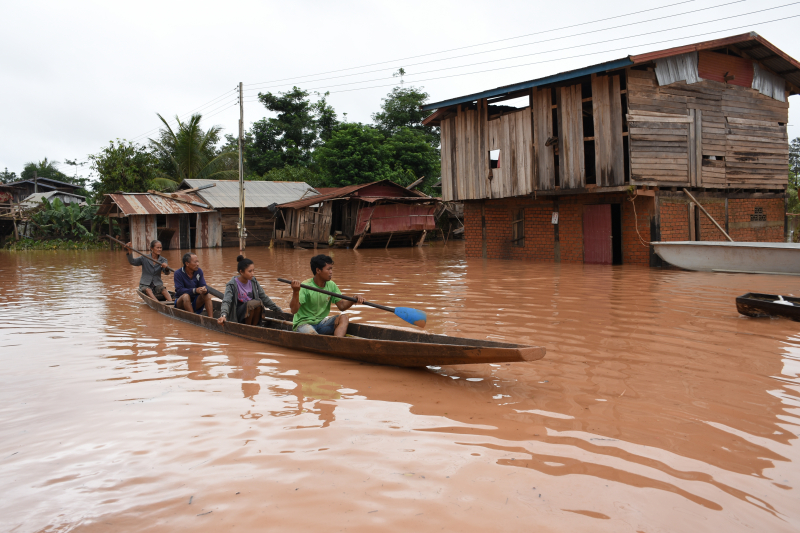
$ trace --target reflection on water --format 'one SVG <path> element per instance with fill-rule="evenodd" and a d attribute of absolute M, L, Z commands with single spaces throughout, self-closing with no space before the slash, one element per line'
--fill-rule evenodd
<path fill-rule="evenodd" d="M 0 494 L 0 531 L 332 530 L 418 529 L 425 530 L 504 530 L 619 531 L 794 531 L 800 526 L 796 490 L 800 485 L 797 437 L 800 432 L 800 324 L 778 319 L 749 319 L 737 315 L 732 298 L 747 291 L 790 294 L 799 290 L 793 278 L 661 271 L 644 268 L 465 260 L 459 243 L 420 249 L 334 250 L 335 279 L 344 292 L 364 294 L 371 301 L 426 309 L 430 332 L 544 345 L 548 356 L 534 363 L 400 369 L 348 362 L 224 336 L 158 315 L 133 298 L 138 275 L 119 252 L 36 252 L 0 255 Z M 275 277 L 309 277 L 310 251 L 251 248 L 260 282 L 279 305 L 288 306 L 289 289 Z M 233 274 L 235 249 L 198 251 L 209 284 L 221 289 Z M 354 308 L 354 321 L 401 326 L 392 315 L 370 308 Z M 179 264 L 180 251 L 167 251 L 170 264 Z"/>

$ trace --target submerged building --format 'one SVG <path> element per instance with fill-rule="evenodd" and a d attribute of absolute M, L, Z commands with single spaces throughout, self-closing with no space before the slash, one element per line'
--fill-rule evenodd
<path fill-rule="evenodd" d="M 649 241 L 724 240 L 722 235 L 682 190 L 686 188 L 737 241 L 782 241 L 784 237 L 786 192 L 788 184 L 788 96 L 800 93 L 800 63 L 755 33 L 745 34 L 629 57 L 554 75 L 429 104 L 422 109 L 433 111 L 423 122 L 441 127 L 442 200 L 464 202 L 466 252 L 469 257 L 533 259 L 560 262 L 661 264 Z M 521 97 L 526 105 L 520 108 L 502 104 Z"/>

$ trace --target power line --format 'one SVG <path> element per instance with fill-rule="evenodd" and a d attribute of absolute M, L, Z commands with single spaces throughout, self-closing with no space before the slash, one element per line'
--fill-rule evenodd
<path fill-rule="evenodd" d="M 231 91 L 227 91 L 219 96 L 184 114 L 180 115 L 180 118 L 184 118 L 219 101 L 222 98 L 229 95 Z M 153 132 L 158 130 L 160 127 L 149 130 L 142 134 L 136 136 L 130 139 L 131 143 L 136 140 L 147 136 Z M 172 119 L 167 122 L 171 123 Z"/>
<path fill-rule="evenodd" d="M 512 57 L 498 59 L 469 64 L 450 67 L 446 67 L 405 75 L 408 76 L 416 76 L 449 70 L 474 66 L 501 61 L 505 61 L 538 55 L 602 44 L 620 40 L 639 37 L 707 24 L 754 14 L 781 8 L 797 4 L 800 4 L 800 2 L 793 3 L 722 18 L 667 29 L 650 31 L 639 34 L 603 40 L 594 42 L 531 53 Z M 364 80 L 339 84 L 309 88 L 308 91 L 339 87 L 349 85 L 385 80 L 390 78 L 383 77 L 369 80 Z M 698 35 L 706 35 L 710 33 L 718 33 L 721 31 L 731 31 L 732 29 L 702 33 Z M 502 67 L 504 68 L 515 68 L 513 67 Z"/>
<path fill-rule="evenodd" d="M 414 66 L 483 54 L 537 44 L 589 34 L 614 29 L 640 23 L 630 23 L 625 25 L 602 29 L 584 33 L 560 37 L 527 43 L 486 51 L 467 54 L 412 64 L 406 66 Z M 731 19 L 790 6 L 800 3 L 800 2 L 795 2 L 778 6 L 750 12 L 687 25 L 683 25 L 678 28 L 673 28 L 662 30 L 656 30 L 636 35 L 632 35 L 599 41 L 591 44 L 598 44 L 634 37 L 669 31 L 676 29 L 685 28 Z M 512 59 L 534 55 L 547 52 L 535 52 L 537 53 L 517 56 L 510 58 L 491 60 L 479 63 L 475 63 L 462 66 L 468 66 Z M 352 74 L 314 80 L 308 82 L 324 81 L 330 79 L 354 76 L 375 72 L 379 72 L 386 69 L 380 69 L 378 70 L 355 74 Z M 441 70 L 446 70 L 460 67 L 445 67 L 441 69 L 436 69 L 414 74 L 407 74 L 408 76 L 434 72 Z M 709 9 L 726 6 L 735 3 L 739 3 L 746 0 L 736 0 L 735 2 L 731 2 L 704 9 Z M 365 80 L 349 83 L 366 83 L 388 78 L 376 78 L 378 79 Z M 559 51 L 582 46 L 590 46 L 588 45 L 579 45 L 552 50 L 550 51 Z M 282 87 L 287 84 L 283 84 L 264 88 Z M 339 85 L 332 85 L 327 87 L 336 87 L 349 84 L 341 84 Z M 257 88 L 247 89 L 254 92 Z M 697 12 L 693 11 L 682 14 L 687 14 Z"/>
<path fill-rule="evenodd" d="M 658 41 L 637 45 L 630 45 L 623 47 L 595 52 L 591 52 L 572 56 L 557 58 L 518 65 L 514 65 L 465 73 L 442 76 L 420 80 L 416 80 L 414 83 L 437 80 L 496 71 L 535 65 L 540 64 L 577 58 L 640 47 L 699 37 L 706 35 L 727 32 L 734 30 L 776 22 L 778 22 L 800 17 L 800 14 L 763 22 L 753 23 L 723 30 L 719 30 L 693 35 Z M 349 89 L 345 89 L 331 92 L 332 94 L 377 88 L 394 87 L 397 83 L 387 84 Z"/>
<path fill-rule="evenodd" d="M 663 9 L 677 5 L 693 2 L 695 0 L 686 0 L 676 3 L 658 7 L 614 16 L 606 18 L 542 31 L 478 44 L 471 45 L 435 52 L 428 53 L 369 64 L 302 76 L 247 84 L 245 86 L 265 84 L 327 74 L 370 67 L 382 64 L 413 59 L 470 48 L 491 44 L 553 32 L 615 19 L 656 10 Z"/>

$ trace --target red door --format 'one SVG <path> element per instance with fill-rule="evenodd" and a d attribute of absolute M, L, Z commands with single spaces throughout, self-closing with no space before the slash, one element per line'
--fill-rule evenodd
<path fill-rule="evenodd" d="M 608 204 L 604 205 L 584 205 L 583 222 L 584 248 L 584 262 L 598 264 L 612 264 L 612 237 L 611 206 Z"/>

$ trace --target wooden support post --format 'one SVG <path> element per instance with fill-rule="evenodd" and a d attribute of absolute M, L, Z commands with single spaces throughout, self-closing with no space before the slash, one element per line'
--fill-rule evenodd
<path fill-rule="evenodd" d="M 391 232 L 386 244 L 385 249 L 388 249 L 388 247 L 393 235 L 393 232 Z"/>
<path fill-rule="evenodd" d="M 694 201 L 705 216 L 716 226 L 718 230 L 722 232 L 725 237 L 731 242 L 734 242 L 732 238 L 728 234 L 716 221 L 703 207 L 686 188 L 683 188 L 684 193 L 693 201 Z"/>
<path fill-rule="evenodd" d="M 688 207 L 688 215 L 689 241 L 696 241 L 696 215 L 695 210 L 696 204 L 692 202 L 689 202 Z"/>
<path fill-rule="evenodd" d="M 362 233 L 359 237 L 356 243 L 353 248 L 354 251 L 358 249 L 365 237 L 366 233 Z"/>
<path fill-rule="evenodd" d="M 423 230 L 423 233 L 418 243 L 417 244 L 418 247 L 421 247 L 423 244 L 425 240 L 427 234 L 427 230 Z"/>

